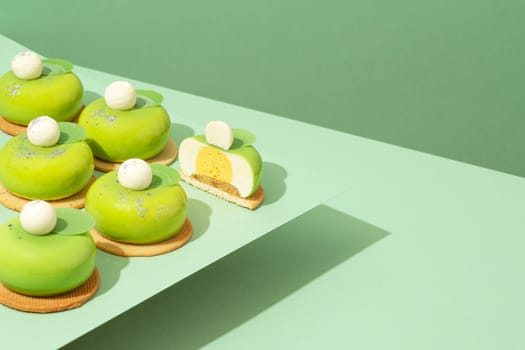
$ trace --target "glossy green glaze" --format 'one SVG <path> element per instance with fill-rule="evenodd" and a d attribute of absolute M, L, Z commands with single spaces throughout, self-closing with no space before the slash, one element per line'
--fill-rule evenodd
<path fill-rule="evenodd" d="M 186 194 L 182 187 L 178 184 L 167 186 L 163 184 L 161 178 L 154 173 L 152 184 L 147 189 L 139 191 L 126 189 L 119 184 L 117 178 L 117 171 L 113 171 L 102 176 L 92 185 L 86 196 L 86 211 L 95 218 L 97 230 L 113 240 L 139 244 L 152 243 L 164 240 L 176 234 L 183 225 L 187 215 L 187 199 Z"/>
<path fill-rule="evenodd" d="M 95 264 L 96 249 L 93 240 L 89 234 L 63 235 L 52 233 L 45 235 L 34 235 L 26 232 L 21 226 L 18 217 L 0 226 L 0 281 L 10 289 L 23 294 L 38 296 L 54 295 L 69 291 L 84 283 L 92 274 Z"/>
<path fill-rule="evenodd" d="M 11 192 L 24 198 L 50 200 L 64 198 L 72 195 L 83 189 L 93 176 L 94 168 L 93 156 L 90 147 L 83 141 L 63 144 L 47 147 L 34 146 L 29 141 L 25 133 L 9 140 L 0 151 L 0 182 Z"/>
<path fill-rule="evenodd" d="M 116 110 L 109 108 L 103 98 L 99 98 L 88 105 L 82 112 L 79 118 L 79 124 L 84 127 L 87 133 L 87 140 L 97 158 L 112 161 L 124 161 L 130 158 L 148 159 L 160 153 L 168 143 L 171 123 L 166 110 L 160 106 L 154 107 L 136 108 L 129 110 Z"/>
<path fill-rule="evenodd" d="M 31 120 L 38 116 L 47 115 L 58 121 L 71 121 L 77 115 L 81 108 L 83 103 L 83 87 L 81 82 L 75 74 L 70 72 L 68 73 L 52 75 L 43 75 L 39 78 L 31 80 L 25 80 L 17 78 L 11 70 L 0 77 L 0 114 L 10 121 L 23 125 L 28 125 Z"/>

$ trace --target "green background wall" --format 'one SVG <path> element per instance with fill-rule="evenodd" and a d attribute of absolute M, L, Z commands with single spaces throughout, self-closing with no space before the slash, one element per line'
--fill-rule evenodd
<path fill-rule="evenodd" d="M 516 0 L 497 1 L 477 0 L 390 0 L 318 1 L 289 0 L 253 1 L 229 0 L 224 1 L 96 0 L 79 2 L 51 0 L 47 1 L 3 2 L 0 8 L 0 32 L 46 56 L 68 58 L 77 64 L 288 117 L 518 175 L 525 176 L 525 60 L 525 2 Z"/>

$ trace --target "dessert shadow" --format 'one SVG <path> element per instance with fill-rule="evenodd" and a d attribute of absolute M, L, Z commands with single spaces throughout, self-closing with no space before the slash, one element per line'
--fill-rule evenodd
<path fill-rule="evenodd" d="M 193 231 L 192 237 L 190 241 L 193 241 L 197 239 L 207 231 L 210 223 L 210 217 L 212 213 L 212 209 L 209 205 L 202 201 L 191 198 L 188 198 L 188 217 L 192 223 Z"/>
<path fill-rule="evenodd" d="M 178 145 L 186 138 L 194 135 L 195 134 L 194 129 L 191 128 L 183 124 L 173 123 L 171 123 L 170 134 L 170 138 L 174 140 L 177 144 Z"/>
<path fill-rule="evenodd" d="M 129 258 L 125 257 L 118 256 L 107 253 L 97 249 L 97 260 L 96 265 L 100 272 L 100 278 L 101 280 L 99 289 L 95 297 L 98 295 L 101 295 L 110 290 L 119 280 L 121 271 L 127 266 L 129 262 Z"/>
<path fill-rule="evenodd" d="M 286 184 L 285 180 L 287 176 L 287 172 L 285 168 L 278 164 L 270 162 L 263 162 L 263 173 L 261 181 L 261 185 L 263 186 L 265 193 L 265 197 L 262 206 L 269 205 L 276 202 L 281 198 L 282 198 L 286 191 Z"/>
<path fill-rule="evenodd" d="M 101 97 L 101 95 L 93 91 L 87 90 L 84 91 L 83 101 L 84 105 L 88 106 L 87 105 Z"/>

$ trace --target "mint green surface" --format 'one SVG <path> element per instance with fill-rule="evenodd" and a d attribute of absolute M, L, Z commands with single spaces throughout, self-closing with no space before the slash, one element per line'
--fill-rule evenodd
<path fill-rule="evenodd" d="M 30 1 L 5 1 L 0 12 L 0 32 L 50 57 L 68 58 L 77 64 L 264 111 L 520 175 L 525 175 L 524 125 L 525 37 L 525 3 L 521 0 L 396 0 L 329 0 L 325 1 L 291 0 L 246 1 L 242 0 L 198 1 L 129 0 L 124 2 L 100 0 L 81 1 L 73 8 L 67 0 Z"/>
<path fill-rule="evenodd" d="M 254 211 L 239 207 L 184 184 L 188 197 L 188 215 L 193 225 L 193 237 L 189 243 L 175 252 L 152 258 L 120 258 L 100 252 L 97 256 L 97 265 L 101 274 L 101 286 L 96 296 L 81 308 L 62 313 L 41 315 L 26 314 L 0 306 L 0 339 L 11 348 L 56 348 L 76 338 L 235 250 L 260 237 L 334 196 L 347 188 L 346 175 L 339 172 L 337 166 L 324 157 L 317 162 L 306 161 L 295 156 L 296 147 L 308 148 L 306 141 L 314 137 L 335 147 L 348 137 L 343 134 L 265 114 L 143 83 L 132 81 L 148 89 L 157 90 L 165 97 L 164 105 L 172 119 L 171 137 L 178 143 L 184 138 L 194 134 L 194 130 L 202 130 L 211 116 L 243 128 L 257 130 L 258 141 L 265 168 L 262 180 L 266 195 L 264 204 Z M 112 81 L 124 78 L 75 66 L 75 71 L 81 78 L 86 89 L 86 99 L 102 91 Z M 23 48 L 0 36 L 0 67 L 7 67 L 12 56 Z M 306 138 L 291 146 L 284 133 L 291 128 Z M 0 208 L 0 219 L 5 220 L 16 214 L 4 208 Z M 5 143 L 9 136 L 0 134 L 0 143 Z M 311 185 L 323 183 L 326 176 L 332 180 L 320 186 Z M 31 329 L 31 337 L 27 336 L 27 329 Z"/>
<path fill-rule="evenodd" d="M 35 316 L 0 308 L 0 322 L 9 322 L 9 328 L 3 325 L 1 335 L 15 348 L 30 344 L 52 348 L 66 343 L 187 276 L 192 275 L 154 298 L 71 344 L 69 348 L 109 347 L 124 344 L 133 349 L 172 347 L 249 348 L 392 348 L 397 349 L 446 348 L 483 349 L 524 347 L 518 328 L 524 321 L 524 286 L 520 278 L 525 262 L 521 249 L 523 245 L 525 192 L 524 179 L 360 138 L 185 94 L 163 89 L 169 110 L 174 110 L 174 137 L 177 141 L 202 129 L 209 114 L 248 129 L 257 130 L 257 143 L 267 164 L 263 184 L 267 183 L 268 196 L 266 205 L 252 213 L 188 188 L 190 215 L 195 224 L 196 235 L 188 245 L 175 253 L 153 259 L 123 259 L 99 253 L 97 264 L 102 273 L 103 284 L 97 296 L 82 308 L 61 314 Z M 291 218 L 288 211 L 304 212 L 307 203 L 318 203 L 345 187 L 347 191 L 280 228 L 275 227 Z M 79 68 L 87 86 L 94 86 L 109 76 Z M 217 259 L 271 230 L 271 234 L 211 265 Z M 233 214 L 237 225 L 218 230 L 219 222 Z M 52 332 L 57 326 L 68 324 L 67 332 Z M 13 215 L 9 210 L 0 209 L 3 218 Z M 27 326 L 33 330 L 31 340 L 26 335 Z M 289 142 L 291 129 L 294 134 L 294 142 Z"/>
<path fill-rule="evenodd" d="M 284 121 L 285 129 L 270 135 L 272 140 L 296 138 L 285 152 L 308 169 L 313 164 L 325 169 L 323 184 L 341 181 L 351 187 L 346 194 L 326 203 L 174 285 L 169 289 L 71 344 L 70 349 L 127 346 L 132 349 L 207 347 L 221 349 L 271 348 L 450 349 L 522 349 L 525 345 L 520 326 L 524 323 L 523 246 L 525 185 L 522 179 L 358 138 Z M 79 3 L 57 21 L 50 21 L 65 0 L 31 3 L 36 14 L 28 26 L 18 25 L 28 16 L 23 3 L 4 3 L 0 12 L 0 31 L 47 56 L 66 57 L 78 64 L 269 112 L 525 176 L 523 141 L 525 34 L 525 6 L 518 0 L 503 1 L 334 1 L 198 2 L 130 1 L 123 3 L 98 0 Z M 242 114 L 244 110 L 182 94 L 174 102 L 187 106 L 177 116 L 193 117 L 205 112 Z M 101 263 L 113 267 L 113 277 L 129 273 L 127 260 L 112 260 L 103 255 Z M 178 130 L 178 137 L 201 132 L 204 124 Z M 279 168 L 268 167 L 272 176 L 293 180 Z M 248 112 L 263 125 L 271 118 L 268 114 Z M 326 154 L 325 149 L 340 150 L 339 160 Z M 257 132 L 258 146 L 269 136 Z M 38 334 L 38 341 L 50 340 L 48 335 Z M 156 6 L 155 14 L 146 10 Z"/>
<path fill-rule="evenodd" d="M 347 193 L 331 200 L 195 274 L 71 344 L 65 349 L 89 349 L 94 346 L 134 349 L 330 349 L 523 349 L 525 342 L 521 328 L 525 321 L 524 283 L 521 277 L 525 264 L 523 250 L 525 222 L 521 210 L 525 204 L 525 182 L 520 179 L 399 149 L 352 140 L 350 148 L 354 151 L 367 151 L 368 159 L 357 155 L 356 162 L 363 167 L 348 178 L 356 183 Z M 373 176 L 376 170 L 393 176 Z M 409 170 L 414 163 L 420 165 L 419 170 Z"/>

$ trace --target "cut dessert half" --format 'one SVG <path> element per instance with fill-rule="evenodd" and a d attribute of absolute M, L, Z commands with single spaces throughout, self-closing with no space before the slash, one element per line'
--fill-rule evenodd
<path fill-rule="evenodd" d="M 187 138 L 181 143 L 179 151 L 179 158 L 181 178 L 186 182 L 200 189 L 211 193 L 231 202 L 250 209 L 254 209 L 261 204 L 264 197 L 264 193 L 260 184 L 262 172 L 262 160 L 258 152 L 251 144 L 255 141 L 255 137 L 250 132 L 240 129 L 231 129 L 225 122 L 219 121 L 217 122 L 210 122 L 206 128 L 206 134 Z"/>

